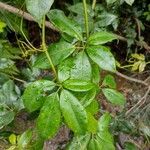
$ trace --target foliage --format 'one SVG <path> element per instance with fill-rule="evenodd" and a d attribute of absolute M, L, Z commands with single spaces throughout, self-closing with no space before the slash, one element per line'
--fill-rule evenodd
<path fill-rule="evenodd" d="M 28 130 L 19 136 L 12 134 L 9 137 L 9 142 L 13 145 L 8 149 L 33 149 L 38 148 L 42 149 L 44 141 L 53 138 L 58 132 L 60 127 L 64 124 L 73 132 L 73 138 L 65 149 L 72 150 L 78 149 L 89 150 L 103 150 L 107 149 L 114 150 L 115 148 L 113 135 L 109 127 L 111 120 L 111 114 L 107 112 L 102 112 L 97 98 L 99 94 L 102 94 L 110 104 L 123 108 L 126 103 L 124 95 L 117 91 L 117 86 L 114 77 L 110 74 L 105 76 L 103 80 L 99 75 L 102 70 L 113 74 L 117 72 L 116 58 L 109 45 L 115 41 L 119 40 L 119 36 L 110 31 L 120 31 L 121 14 L 118 10 L 125 6 L 130 7 L 134 5 L 127 20 L 127 25 L 122 32 L 127 38 L 127 49 L 130 50 L 135 43 L 140 42 L 145 42 L 142 35 L 138 35 L 138 42 L 137 38 L 136 26 L 132 26 L 131 14 L 135 15 L 137 23 L 141 25 L 141 30 L 144 30 L 144 26 L 139 18 L 142 16 L 149 20 L 149 12 L 143 12 L 136 15 L 139 10 L 134 10 L 135 0 L 107 0 L 100 4 L 91 7 L 91 3 L 82 3 L 78 0 L 74 0 L 72 5 L 68 4 L 67 13 L 59 9 L 51 9 L 55 0 L 34 0 L 36 1 L 26 0 L 25 3 L 27 11 L 33 16 L 41 29 L 41 36 L 42 42 L 41 46 L 35 48 L 29 41 L 26 34 L 21 30 L 15 30 L 22 35 L 21 40 L 17 38 L 17 42 L 22 46 L 20 48 L 12 46 L 7 40 L 1 40 L 0 45 L 0 51 L 2 55 L 0 57 L 0 73 L 2 77 L 0 81 L 3 84 L 0 87 L 0 128 L 4 127 L 12 122 L 17 112 L 24 108 L 31 114 L 37 112 L 35 130 Z M 149 63 L 143 54 L 133 51 L 128 51 L 130 55 L 129 64 L 132 71 L 137 71 L 142 72 Z M 47 18 L 60 33 L 60 40 L 54 43 L 46 45 L 45 38 L 45 22 Z M 8 27 L 13 30 L 10 26 L 16 27 L 6 21 L 4 17 L 0 17 L 0 30 L 2 38 L 6 38 L 5 33 Z M 17 62 L 23 58 L 29 66 L 21 69 L 17 66 Z M 12 79 L 23 82 L 23 86 L 19 89 L 17 84 Z M 27 83 L 17 78 L 20 75 L 28 78 Z M 130 143 L 126 143 L 126 149 L 135 146 Z M 48 76 L 41 76 L 44 71 L 48 71 Z M 36 133 L 36 140 L 32 135 Z M 120 66 L 120 68 L 125 68 L 125 66 Z M 1 13 L 6 14 L 2 10 Z"/>

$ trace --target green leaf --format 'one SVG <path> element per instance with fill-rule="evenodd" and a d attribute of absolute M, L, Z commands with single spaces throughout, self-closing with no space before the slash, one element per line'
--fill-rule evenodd
<path fill-rule="evenodd" d="M 19 138 L 18 141 L 18 145 L 19 149 L 26 149 L 28 145 L 32 138 L 32 131 L 30 130 L 28 130 L 22 134 Z"/>
<path fill-rule="evenodd" d="M 15 134 L 11 134 L 9 137 L 9 142 L 13 145 L 15 145 L 17 142 L 17 136 Z"/>
<path fill-rule="evenodd" d="M 60 64 L 58 67 L 58 78 L 60 82 L 62 82 L 70 78 L 70 75 L 71 69 L 73 66 L 73 59 L 74 58 L 70 57 L 68 58 L 61 63 Z"/>
<path fill-rule="evenodd" d="M 20 95 L 21 95 L 19 87 L 16 86 L 12 80 L 9 80 L 3 84 L 1 89 L 0 90 L 0 103 L 6 104 L 8 107 L 13 109 L 17 111 L 18 111 L 24 108 L 22 100 L 20 99 Z"/>
<path fill-rule="evenodd" d="M 95 134 L 97 132 L 98 122 L 94 117 L 92 114 L 87 112 L 88 118 L 87 130 L 91 133 Z"/>
<path fill-rule="evenodd" d="M 98 128 L 97 139 L 100 145 L 101 145 L 101 149 L 99 150 L 106 150 L 110 149 L 111 150 L 115 150 L 114 143 L 113 145 L 114 141 L 113 138 L 110 132 L 109 131 L 109 124 L 111 119 L 111 115 L 110 117 L 109 113 L 106 113 L 99 119 L 98 124 Z"/>
<path fill-rule="evenodd" d="M 110 120 L 111 122 L 111 117 L 109 113 L 106 113 L 102 116 L 101 117 L 98 122 L 98 132 L 104 131 L 108 131 Z"/>
<path fill-rule="evenodd" d="M 103 31 L 99 32 L 97 32 L 91 35 L 90 36 L 88 39 L 87 43 L 90 45 L 97 45 L 104 44 L 108 42 L 110 42 L 115 39 L 117 39 L 117 36 L 111 33 Z"/>
<path fill-rule="evenodd" d="M 54 2 L 54 0 L 26 0 L 26 5 L 27 9 L 30 13 L 38 22 L 40 25 L 42 22 L 42 18 L 47 14 L 51 7 Z"/>
<path fill-rule="evenodd" d="M 39 80 L 37 81 L 36 81 L 28 85 L 24 92 L 23 96 L 22 97 L 25 107 L 27 108 L 29 112 L 32 112 L 42 107 L 43 104 L 45 100 L 45 95 L 44 95 L 46 91 L 50 91 L 55 87 L 55 83 L 51 81 L 47 80 Z"/>
<path fill-rule="evenodd" d="M 74 22 L 74 21 L 67 18 L 63 12 L 64 11 L 53 9 L 55 10 L 51 10 L 47 15 L 50 20 L 61 32 L 66 33 L 71 36 L 77 38 L 77 39 L 82 41 L 83 39 L 82 35 L 82 31 L 81 27 L 76 23 L 78 22 Z"/>
<path fill-rule="evenodd" d="M 94 63 L 93 65 L 92 63 L 92 82 L 98 85 L 100 81 L 100 70 L 98 65 Z"/>
<path fill-rule="evenodd" d="M 50 45 L 48 48 L 48 52 L 51 58 L 54 65 L 57 65 L 70 55 L 72 54 L 75 49 L 75 46 L 69 43 L 64 41 L 60 41 L 59 43 L 55 43 Z M 34 68 L 35 67 L 43 69 L 47 69 L 51 67 L 47 58 L 45 54 L 43 53 L 41 54 L 37 57 L 37 59 L 34 64 Z"/>
<path fill-rule="evenodd" d="M 0 107 L 0 129 L 12 122 L 14 118 L 15 114 L 13 111 L 9 111 L 5 108 L 1 106 Z"/>
<path fill-rule="evenodd" d="M 87 116 L 86 112 L 84 108 L 80 103 L 77 98 L 73 96 L 70 92 L 66 90 L 62 90 L 60 97 L 60 105 L 63 116 L 65 120 L 65 121 L 71 130 L 72 130 L 76 133 L 78 134 L 82 134 L 86 132 L 87 126 Z"/>
<path fill-rule="evenodd" d="M 0 33 L 4 31 L 4 29 L 6 26 L 6 24 L 5 23 L 0 21 Z"/>
<path fill-rule="evenodd" d="M 74 59 L 74 63 L 73 61 L 74 64 L 72 68 L 71 69 L 71 78 L 73 79 L 88 80 L 88 81 L 91 80 L 92 72 L 92 70 L 90 62 L 88 57 L 84 51 L 83 51 L 79 53 L 78 53 Z"/>
<path fill-rule="evenodd" d="M 89 142 L 87 150 L 103 150 L 102 147 L 102 146 L 98 140 L 97 141 L 97 137 L 93 137 Z"/>
<path fill-rule="evenodd" d="M 99 67 L 105 70 L 113 72 L 116 72 L 116 67 L 115 60 L 112 54 L 109 49 L 109 48 L 102 46 L 89 46 L 91 47 L 87 47 L 87 52 L 89 56 L 93 61 L 99 65 Z"/>
<path fill-rule="evenodd" d="M 125 2 L 131 6 L 134 2 L 136 0 L 125 0 Z"/>
<path fill-rule="evenodd" d="M 63 84 L 63 86 L 67 89 L 74 91 L 78 91 L 79 92 L 84 91 L 88 91 L 92 89 L 93 87 L 94 89 L 94 84 L 90 82 L 84 80 L 72 79 L 68 79 L 70 80 L 66 80 Z"/>
<path fill-rule="evenodd" d="M 90 134 L 86 134 L 86 135 L 75 136 L 71 142 L 67 147 L 67 150 L 78 150 L 76 149 L 82 150 L 86 150 L 87 146 L 91 136 Z"/>
<path fill-rule="evenodd" d="M 107 87 L 115 89 L 116 87 L 116 83 L 114 77 L 111 75 L 106 75 L 103 81 L 102 85 L 105 86 L 109 86 Z"/>
<path fill-rule="evenodd" d="M 96 99 L 92 99 L 94 100 L 90 103 L 91 104 L 86 107 L 86 111 L 89 112 L 93 115 L 96 115 L 94 114 L 98 113 L 99 109 L 99 104 L 97 100 Z"/>
<path fill-rule="evenodd" d="M 61 118 L 61 114 L 59 104 L 59 99 L 58 94 L 54 93 L 52 94 L 46 98 L 46 100 L 42 108 L 41 109 L 40 114 L 37 120 L 37 129 L 41 137 L 45 139 L 49 139 L 53 137 L 57 132 L 60 126 Z"/>
<path fill-rule="evenodd" d="M 103 93 L 107 99 L 109 101 L 113 104 L 118 105 L 124 105 L 126 100 L 125 101 L 125 97 L 119 92 L 113 89 L 105 88 L 102 89 Z"/>
<path fill-rule="evenodd" d="M 82 97 L 80 101 L 83 106 L 85 107 L 89 106 L 92 102 L 96 95 L 96 89 L 94 88 L 86 92 L 84 96 Z"/>

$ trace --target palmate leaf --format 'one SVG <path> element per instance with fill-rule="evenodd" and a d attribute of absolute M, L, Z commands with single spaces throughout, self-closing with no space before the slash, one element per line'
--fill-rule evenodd
<path fill-rule="evenodd" d="M 55 83 L 51 81 L 47 80 L 39 80 L 29 84 L 25 90 L 22 96 L 23 101 L 25 106 L 29 112 L 32 112 L 41 108 L 45 100 L 45 95 L 44 95 L 46 91 L 50 91 L 55 87 Z"/>
<path fill-rule="evenodd" d="M 70 55 L 72 54 L 75 49 L 75 46 L 69 43 L 64 41 L 60 41 L 60 42 L 52 44 L 48 47 L 48 52 L 51 58 L 54 65 L 58 65 L 60 63 L 66 58 Z M 45 54 L 43 53 L 44 54 L 40 54 L 37 58 L 37 59 L 34 64 L 34 67 L 43 69 L 47 69 L 51 67 L 47 58 Z"/>
<path fill-rule="evenodd" d="M 89 56 L 95 63 L 99 65 L 99 67 L 105 70 L 113 72 L 116 72 L 116 68 L 115 59 L 109 49 L 110 48 L 108 48 L 104 46 L 88 46 L 86 49 L 87 52 Z"/>
<path fill-rule="evenodd" d="M 37 129 L 39 133 L 40 136 L 45 139 L 49 139 L 53 137 L 57 132 L 60 126 L 61 119 L 61 115 L 59 103 L 59 98 L 57 93 L 54 93 L 52 94 L 46 98 L 46 100 L 42 108 L 41 109 L 40 114 L 37 120 Z"/>
<path fill-rule="evenodd" d="M 42 18 L 47 14 L 51 7 L 54 1 L 55 0 L 26 0 L 26 5 L 27 9 L 39 24 L 43 23 L 42 22 Z"/>
<path fill-rule="evenodd" d="M 84 108 L 80 103 L 78 100 L 73 94 L 66 90 L 62 90 L 61 94 L 60 95 L 60 107 L 64 118 L 66 123 L 73 132 L 77 134 L 82 134 L 86 132 L 87 128 L 87 116 L 86 112 Z"/>
<path fill-rule="evenodd" d="M 54 9 L 55 10 L 51 10 L 47 15 L 51 22 L 63 33 L 65 33 L 71 36 L 76 38 L 77 39 L 81 41 L 83 40 L 82 34 L 82 30 L 80 26 L 75 22 L 69 19 L 65 16 L 64 12 L 60 10 Z"/>

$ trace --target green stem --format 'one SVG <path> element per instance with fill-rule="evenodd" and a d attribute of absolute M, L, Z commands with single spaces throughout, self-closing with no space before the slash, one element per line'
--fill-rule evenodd
<path fill-rule="evenodd" d="M 84 16 L 85 22 L 86 35 L 87 39 L 89 36 L 89 29 L 88 18 L 87 7 L 86 0 L 83 0 Z"/>
<path fill-rule="evenodd" d="M 92 10 L 94 10 L 96 5 L 96 0 L 93 0 L 92 6 Z"/>
<path fill-rule="evenodd" d="M 57 73 L 52 61 L 52 60 L 49 54 L 46 46 L 45 37 L 45 17 L 43 18 L 42 31 L 42 44 L 43 50 L 45 53 L 47 58 L 54 73 L 57 78 Z"/>

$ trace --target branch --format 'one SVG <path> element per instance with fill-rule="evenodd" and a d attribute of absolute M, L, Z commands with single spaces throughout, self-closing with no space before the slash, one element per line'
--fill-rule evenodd
<path fill-rule="evenodd" d="M 35 21 L 34 16 L 33 18 L 30 14 L 19 9 L 10 5 L 6 4 L 2 2 L 0 2 L 0 9 L 2 9 L 17 15 L 24 18 L 25 19 L 29 21 Z M 58 31 L 50 22 L 46 21 L 45 26 L 52 29 L 56 31 Z"/>
<path fill-rule="evenodd" d="M 144 81 L 140 80 L 130 77 L 127 76 L 119 72 L 116 72 L 117 75 L 130 81 L 142 84 L 148 87 L 150 87 L 150 85 L 149 85 Z"/>

